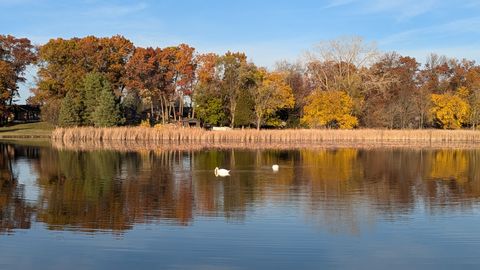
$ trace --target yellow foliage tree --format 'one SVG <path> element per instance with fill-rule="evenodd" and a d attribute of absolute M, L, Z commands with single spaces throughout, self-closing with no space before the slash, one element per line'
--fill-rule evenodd
<path fill-rule="evenodd" d="M 456 94 L 454 94 L 464 100 L 468 100 L 469 96 L 470 96 L 470 92 L 468 88 L 463 86 L 458 88 L 457 87 Z"/>
<path fill-rule="evenodd" d="M 358 125 L 358 119 L 351 114 L 354 106 L 354 103 L 351 97 L 346 93 L 342 91 L 316 91 L 308 97 L 308 103 L 304 108 L 304 115 L 301 120 L 302 123 L 314 128 L 334 126 L 337 126 L 342 129 L 351 129 Z"/>
<path fill-rule="evenodd" d="M 280 109 L 289 108 L 293 108 L 295 102 L 291 87 L 287 83 L 285 79 L 285 75 L 279 72 L 268 72 L 265 70 L 259 70 L 259 74 L 262 78 L 261 82 L 258 87 L 253 88 L 254 109 L 257 120 L 257 129 L 259 129 L 261 124 L 265 117 L 274 113 Z"/>
<path fill-rule="evenodd" d="M 467 123 L 470 115 L 470 105 L 464 100 L 460 97 L 464 94 L 463 88 L 458 94 L 454 95 L 448 93 L 444 94 L 432 94 L 431 96 L 432 106 L 430 110 L 431 115 L 434 121 L 438 124 L 445 129 L 457 129 L 461 128 L 463 124 Z"/>

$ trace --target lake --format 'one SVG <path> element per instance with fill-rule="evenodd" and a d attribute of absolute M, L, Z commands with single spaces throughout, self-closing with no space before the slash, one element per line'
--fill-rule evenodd
<path fill-rule="evenodd" d="M 192 151 L 170 150 L 123 152 L 105 150 L 89 151 L 59 150 L 48 145 L 0 143 L 0 269 L 340 269 L 479 269 L 480 262 L 480 150 L 384 148 L 366 149 L 347 148 L 331 149 L 260 150 L 209 149 Z M 213 169 L 217 167 L 231 169 L 230 177 L 215 177 Z M 281 165 L 278 173 L 271 170 L 272 163 Z"/>

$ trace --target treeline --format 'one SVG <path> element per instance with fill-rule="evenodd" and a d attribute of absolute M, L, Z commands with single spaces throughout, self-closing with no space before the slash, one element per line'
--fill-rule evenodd
<path fill-rule="evenodd" d="M 322 128 L 354 128 L 358 127 L 399 129 L 408 128 L 476 128 L 480 120 L 480 66 L 469 60 L 460 60 L 431 54 L 422 66 L 415 58 L 394 53 L 380 53 L 374 45 L 363 42 L 359 37 L 348 37 L 322 42 L 295 63 L 279 61 L 272 70 L 255 66 L 242 52 L 228 52 L 222 55 L 212 53 L 198 54 L 192 46 L 184 44 L 164 48 L 138 47 L 122 36 L 100 38 L 92 36 L 68 39 L 57 38 L 37 47 L 32 46 L 29 40 L 0 35 L 0 101 L 3 114 L 9 113 L 6 107 L 18 94 L 18 84 L 24 81 L 25 68 L 32 63 L 38 67 L 37 83 L 28 102 L 41 105 L 43 119 L 61 126 L 99 126 L 164 124 L 190 118 L 199 118 L 203 124 L 237 127 L 299 127 Z"/>

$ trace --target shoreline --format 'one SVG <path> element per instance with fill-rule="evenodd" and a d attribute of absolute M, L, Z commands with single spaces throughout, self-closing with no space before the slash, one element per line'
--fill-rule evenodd
<path fill-rule="evenodd" d="M 132 127 L 100 128 L 82 127 L 80 128 L 58 128 L 53 131 L 51 140 L 53 144 L 61 148 L 73 149 L 77 148 L 82 149 L 115 149 L 120 150 L 179 149 L 187 150 L 192 149 L 221 148 L 248 149 L 289 149 L 312 148 L 379 148 L 383 147 L 392 148 L 480 148 L 480 131 L 466 130 L 383 130 L 377 129 L 333 130 L 292 129 L 280 130 L 245 130 L 211 131 L 195 128 L 154 128 Z"/>
<path fill-rule="evenodd" d="M 10 132 L 3 135 L 0 131 L 0 140 L 13 142 L 44 141 L 63 149 L 109 149 L 127 151 L 162 149 L 194 150 L 211 148 L 256 149 L 294 149 L 317 148 L 453 148 L 480 148 L 480 131 L 468 130 L 442 130 L 438 129 L 412 130 L 359 129 L 347 130 L 319 129 L 294 129 L 272 130 L 238 129 L 218 131 L 205 130 L 200 128 L 187 128 L 167 126 L 160 127 L 129 127 L 97 128 L 92 127 L 58 128 L 49 130 L 25 129 L 18 129 L 21 133 L 14 134 Z"/>

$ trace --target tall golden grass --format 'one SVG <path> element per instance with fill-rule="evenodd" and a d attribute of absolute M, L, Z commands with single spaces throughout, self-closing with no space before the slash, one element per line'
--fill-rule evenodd
<path fill-rule="evenodd" d="M 144 148 L 164 145 L 182 145 L 182 147 L 210 147 L 257 148 L 261 146 L 277 148 L 328 146 L 401 146 L 441 147 L 458 146 L 464 148 L 480 146 L 480 131 L 466 130 L 385 130 L 366 129 L 352 130 L 326 130 L 304 129 L 272 130 L 244 130 L 210 131 L 198 128 L 178 128 L 174 127 L 154 128 L 132 127 L 96 128 L 90 127 L 79 127 L 75 128 L 56 128 L 52 134 L 52 140 L 58 145 L 70 146 L 81 145 L 110 145 L 137 146 Z"/>

